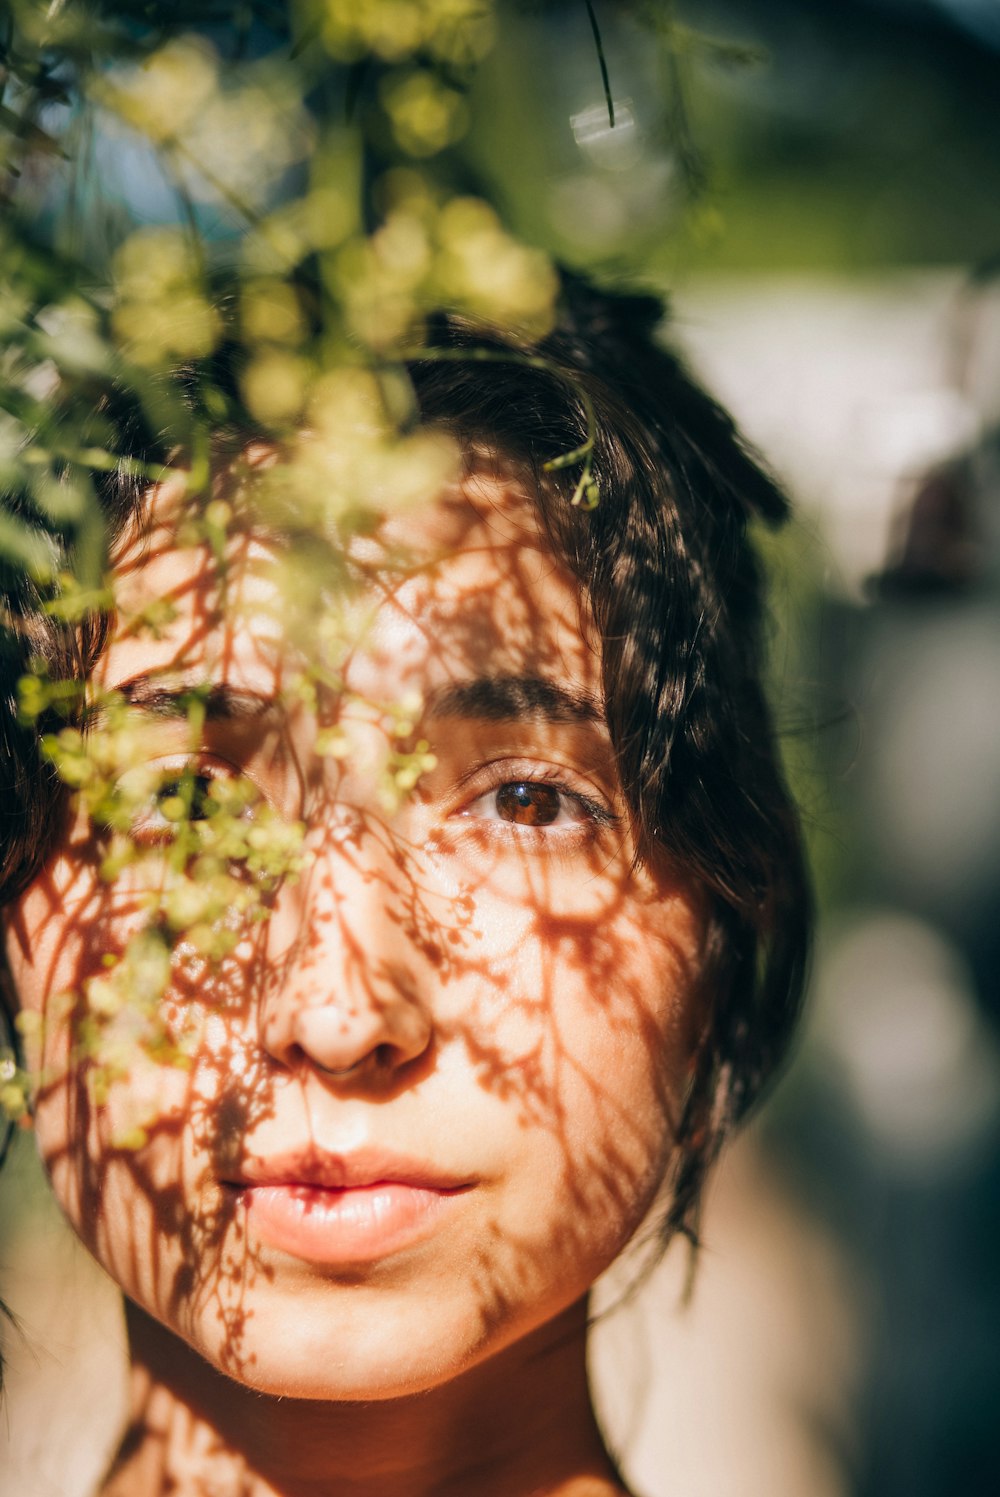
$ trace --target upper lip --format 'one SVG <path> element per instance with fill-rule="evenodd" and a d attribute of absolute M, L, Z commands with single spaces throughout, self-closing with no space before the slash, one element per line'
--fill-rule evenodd
<path fill-rule="evenodd" d="M 457 1189 L 472 1183 L 470 1176 L 438 1165 L 427 1160 L 378 1148 L 365 1148 L 343 1153 L 328 1151 L 312 1145 L 303 1148 L 265 1156 L 247 1155 L 227 1183 L 254 1186 L 283 1185 L 306 1185 L 338 1189 L 349 1189 L 391 1183 L 441 1190 Z"/>

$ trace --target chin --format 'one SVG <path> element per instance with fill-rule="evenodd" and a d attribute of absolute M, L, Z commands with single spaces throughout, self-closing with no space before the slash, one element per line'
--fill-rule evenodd
<path fill-rule="evenodd" d="M 465 1314 L 460 1303 L 443 1307 L 430 1296 L 421 1305 L 400 1305 L 394 1296 L 358 1287 L 328 1287 L 329 1300 L 350 1296 L 350 1303 L 317 1305 L 312 1294 L 247 1303 L 237 1333 L 222 1333 L 211 1307 L 203 1310 L 203 1323 L 181 1333 L 182 1339 L 227 1377 L 256 1392 L 277 1397 L 334 1402 L 370 1402 L 395 1399 L 426 1392 L 464 1373 L 493 1350 L 492 1339 L 484 1336 L 484 1316 L 471 1305 Z"/>

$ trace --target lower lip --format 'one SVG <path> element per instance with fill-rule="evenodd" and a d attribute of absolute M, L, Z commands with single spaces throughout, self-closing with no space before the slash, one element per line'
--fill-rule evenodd
<path fill-rule="evenodd" d="M 320 1265 L 333 1266 L 377 1261 L 429 1237 L 464 1189 L 438 1189 L 393 1182 L 382 1182 L 364 1187 L 331 1188 L 297 1184 L 246 1186 L 241 1189 L 251 1229 L 260 1240 L 299 1259 Z"/>

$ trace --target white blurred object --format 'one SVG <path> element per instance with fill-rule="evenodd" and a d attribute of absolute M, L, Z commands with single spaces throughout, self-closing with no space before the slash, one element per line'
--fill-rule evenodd
<path fill-rule="evenodd" d="M 924 921 L 892 910 L 875 912 L 845 928 L 829 942 L 818 963 L 816 1037 L 823 1051 L 839 1067 L 855 1104 L 876 1143 L 900 1166 L 927 1176 L 950 1167 L 994 1125 L 1000 1112 L 1000 1058 L 988 1027 L 978 1013 L 962 958 L 946 938 Z"/>
<path fill-rule="evenodd" d="M 751 1133 L 736 1141 L 710 1184 L 693 1298 L 684 1304 L 687 1245 L 679 1241 L 636 1295 L 598 1321 L 591 1335 L 591 1373 L 601 1422 L 632 1486 L 649 1497 L 848 1497 L 851 1482 L 843 1461 L 854 1445 L 854 1408 L 861 1354 L 862 1289 L 840 1250 L 779 1189 L 774 1172 L 759 1154 Z M 615 1306 L 626 1283 L 616 1265 L 598 1286 L 597 1307 Z"/>
<path fill-rule="evenodd" d="M 608 170 L 626 170 L 637 162 L 642 150 L 642 141 L 630 99 L 613 100 L 614 121 L 612 125 L 606 100 L 570 115 L 570 125 L 576 144 L 595 165 Z"/>
<path fill-rule="evenodd" d="M 1000 611 L 990 600 L 953 610 L 931 609 L 887 621 L 877 638 L 877 673 L 861 710 L 866 729 L 865 771 L 858 789 L 866 824 L 878 826 L 878 857 L 891 874 L 894 888 L 923 905 L 958 915 L 994 901 L 1000 873 Z"/>
<path fill-rule="evenodd" d="M 906 486 L 929 466 L 955 454 L 972 441 L 985 414 L 981 377 L 971 382 L 955 365 L 958 308 L 964 280 L 960 271 L 897 272 L 862 281 L 781 276 L 698 282 L 677 295 L 675 326 L 700 375 L 788 483 L 801 510 L 818 517 L 831 557 L 831 588 L 859 597 L 865 580 L 884 565 L 891 521 Z"/>

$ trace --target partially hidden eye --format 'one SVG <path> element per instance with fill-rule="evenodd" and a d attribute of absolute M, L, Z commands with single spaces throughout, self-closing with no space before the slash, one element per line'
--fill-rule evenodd
<path fill-rule="evenodd" d="M 529 826 L 543 826 L 552 824 L 557 820 L 563 808 L 563 795 L 559 788 L 546 782 L 522 780 L 507 783 L 500 786 L 495 793 L 496 810 L 501 819 L 514 824 Z"/>
<path fill-rule="evenodd" d="M 213 797 L 212 790 L 215 780 L 212 775 L 187 773 L 162 781 L 155 795 L 155 810 L 164 821 L 171 823 L 205 820 L 219 809 L 219 801 Z"/>

